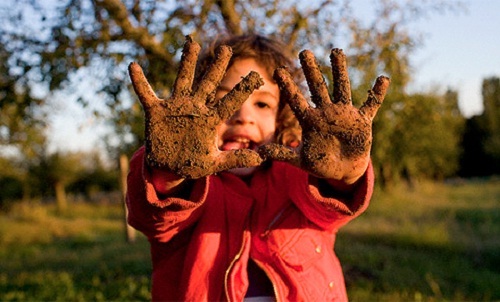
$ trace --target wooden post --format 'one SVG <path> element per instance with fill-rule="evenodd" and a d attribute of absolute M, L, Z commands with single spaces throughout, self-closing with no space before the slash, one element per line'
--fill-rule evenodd
<path fill-rule="evenodd" d="M 129 169 L 129 162 L 127 154 L 121 154 L 119 159 L 120 171 L 120 177 L 121 187 L 123 202 L 125 216 L 124 218 L 126 241 L 130 243 L 135 242 L 136 238 L 136 233 L 135 229 L 130 226 L 127 221 L 128 213 L 128 209 L 126 205 L 127 180 L 127 176 Z"/>
<path fill-rule="evenodd" d="M 68 205 L 64 183 L 62 181 L 58 180 L 59 181 L 56 181 L 54 186 L 56 199 L 57 209 L 59 213 L 64 213 L 67 209 Z"/>

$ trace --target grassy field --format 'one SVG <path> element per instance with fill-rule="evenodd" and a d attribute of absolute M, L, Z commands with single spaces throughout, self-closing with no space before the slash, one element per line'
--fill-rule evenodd
<path fill-rule="evenodd" d="M 349 294 L 351 301 L 457 301 L 500 300 L 500 179 L 450 184 L 445 185 L 421 184 L 412 190 L 397 188 L 388 193 L 376 192 L 370 210 L 339 232 L 336 250 L 344 267 Z M 121 205 L 95 205 L 79 203 L 71 206 L 71 211 L 59 215 L 53 206 L 32 204 L 18 204 L 8 213 L 0 214 L 0 301 L 142 301 L 150 299 L 149 287 L 151 271 L 148 242 L 139 234 L 135 244 L 127 244 L 124 239 Z"/>
<path fill-rule="evenodd" d="M 367 212 L 342 230 L 338 237 L 337 252 L 344 266 L 349 295 L 352 301 L 488 301 L 500 299 L 500 180 L 491 180 L 443 185 L 423 184 L 412 190 L 400 188 L 389 193 L 376 193 Z"/>

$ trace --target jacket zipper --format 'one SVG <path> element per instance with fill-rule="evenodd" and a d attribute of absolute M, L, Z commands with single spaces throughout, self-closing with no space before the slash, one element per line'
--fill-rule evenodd
<path fill-rule="evenodd" d="M 235 263 L 235 262 L 239 260 L 243 252 L 245 245 L 246 237 L 252 234 L 244 235 L 247 233 L 244 233 L 242 243 L 240 249 L 231 262 L 228 268 L 225 273 L 225 292 L 227 300 L 231 301 L 229 293 L 228 284 L 229 274 Z M 284 215 L 286 213 L 293 208 L 293 203 L 290 203 L 282 209 L 273 219 L 269 224 L 265 231 L 259 235 L 263 238 L 267 237 L 271 230 L 274 225 L 279 222 Z M 267 276 L 271 282 L 276 300 L 278 302 L 280 301 L 276 287 L 269 273 L 261 264 L 254 260 Z M 247 218 L 247 225 L 248 223 L 248 216 Z"/>
<path fill-rule="evenodd" d="M 275 296 L 277 302 L 281 301 L 279 297 L 277 289 L 275 285 L 275 283 L 271 277 L 271 276 L 265 267 L 258 261 L 254 259 L 253 260 L 262 270 L 267 276 L 271 283 L 273 287 L 274 296 Z"/>
<path fill-rule="evenodd" d="M 264 232 L 260 234 L 261 239 L 262 238 L 266 238 L 269 234 L 273 227 L 275 225 L 279 222 L 285 217 L 286 217 L 285 213 L 288 213 L 293 207 L 293 203 L 290 203 L 284 207 L 278 213 L 272 220 L 269 224 Z M 277 289 L 275 283 L 271 277 L 271 275 L 267 270 L 261 263 L 254 259 L 254 261 L 264 272 L 267 276 L 269 280 L 270 280 L 273 287 L 274 295 L 276 299 L 277 302 L 281 301 L 280 300 Z"/>
<path fill-rule="evenodd" d="M 229 293 L 228 284 L 229 274 L 235 263 L 235 262 L 239 260 L 244 250 L 246 239 L 246 237 L 250 234 L 247 234 L 249 233 L 244 231 L 242 243 L 240 249 L 231 262 L 228 268 L 225 273 L 225 280 L 224 285 L 225 289 L 225 293 L 228 301 L 231 301 Z"/>

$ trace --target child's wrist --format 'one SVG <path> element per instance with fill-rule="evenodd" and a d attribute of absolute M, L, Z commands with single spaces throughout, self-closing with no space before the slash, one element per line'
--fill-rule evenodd
<path fill-rule="evenodd" d="M 361 177 L 358 178 L 354 180 L 351 180 L 347 182 L 343 180 L 331 179 L 324 179 L 325 182 L 335 191 L 342 193 L 348 194 L 353 192 L 357 186 Z"/>
<path fill-rule="evenodd" d="M 151 182 L 156 192 L 160 195 L 170 195 L 175 194 L 183 188 L 183 184 L 185 181 L 185 179 L 171 172 L 165 170 L 148 167 L 151 177 Z"/>
<path fill-rule="evenodd" d="M 365 174 L 368 167 L 370 161 L 370 157 L 369 156 L 352 161 L 345 165 L 342 171 L 348 171 L 341 176 L 343 177 L 335 178 L 326 178 L 325 181 L 334 189 L 339 191 L 348 193 L 353 191 L 359 182 Z"/>

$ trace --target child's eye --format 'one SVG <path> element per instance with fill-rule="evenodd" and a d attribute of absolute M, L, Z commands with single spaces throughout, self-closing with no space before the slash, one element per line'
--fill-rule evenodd
<path fill-rule="evenodd" d="M 265 102 L 264 102 L 258 101 L 260 102 L 256 102 L 256 106 L 259 108 L 270 108 L 270 106 Z"/>

